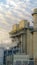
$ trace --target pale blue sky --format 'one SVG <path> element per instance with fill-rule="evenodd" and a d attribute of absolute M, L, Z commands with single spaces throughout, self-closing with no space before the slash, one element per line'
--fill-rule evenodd
<path fill-rule="evenodd" d="M 36 7 L 37 7 L 37 0 L 0 0 L 0 32 L 3 32 L 5 33 L 11 30 L 11 28 L 14 23 L 18 23 L 19 21 L 23 19 L 27 19 L 28 21 L 32 21 L 32 15 L 31 17 L 32 11 L 32 9 Z M 4 33 L 0 34 L 1 35 Z M 4 30 L 5 31 L 3 31 L 3 30 Z M 6 35 L 5 34 L 5 36 L 6 36 Z"/>

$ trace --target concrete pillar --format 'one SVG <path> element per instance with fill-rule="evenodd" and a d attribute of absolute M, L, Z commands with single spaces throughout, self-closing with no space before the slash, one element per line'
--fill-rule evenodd
<path fill-rule="evenodd" d="M 27 54 L 27 30 L 24 31 L 25 33 L 21 35 L 21 53 Z"/>
<path fill-rule="evenodd" d="M 33 46 L 32 48 L 33 44 L 33 37 L 31 32 L 29 31 L 31 30 L 27 30 L 27 54 L 31 57 L 29 58 L 33 58 Z"/>
<path fill-rule="evenodd" d="M 37 58 L 37 32 L 35 31 L 33 35 L 33 50 L 34 58 Z M 37 9 L 36 7 L 33 11 L 33 15 L 32 13 L 34 24 L 34 29 L 37 29 Z"/>

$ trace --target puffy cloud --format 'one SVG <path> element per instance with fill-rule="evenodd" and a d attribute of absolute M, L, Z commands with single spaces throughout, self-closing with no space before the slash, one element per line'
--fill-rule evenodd
<path fill-rule="evenodd" d="M 4 24 L 9 25 L 6 21 L 2 14 L 0 14 L 0 22 L 2 22 Z"/>
<path fill-rule="evenodd" d="M 13 21 L 15 21 L 15 20 L 19 20 L 19 19 L 25 18 L 26 15 L 28 15 L 29 17 L 30 13 L 27 12 L 26 9 L 27 6 L 26 6 L 26 3 L 28 5 L 30 3 L 29 0 L 18 0 L 17 2 L 16 0 L 14 1 L 14 0 L 6 0 L 6 4 L 1 3 L 1 8 L 3 8 L 1 9 L 3 14 L 2 14 L 2 20 L 3 22 L 2 23 L 6 24 L 6 25 L 9 25 L 10 23 L 8 22 L 8 20 L 11 20 L 11 24 L 13 24 Z M 24 1 L 26 2 L 24 3 Z M 13 11 L 11 12 L 11 11 Z M 28 2 L 28 3 L 27 2 Z M 2 9 L 3 9 L 3 10 Z M 26 12 L 26 13 L 25 13 Z M 19 16 L 20 15 L 20 16 Z M 18 19 L 17 19 L 18 18 Z"/>
<path fill-rule="evenodd" d="M 0 27 L 2 27 L 2 28 L 0 28 L 0 40 L 5 40 L 5 43 L 8 43 L 9 40 L 11 39 L 8 37 L 8 32 L 9 31 L 14 23 L 18 23 L 19 21 L 23 19 L 26 19 L 30 21 L 32 20 L 32 16 L 31 16 L 32 10 L 34 7 L 37 7 L 37 0 L 34 1 L 34 0 L 2 0 L 0 1 Z M 9 39 L 7 40 L 7 39 Z M 6 40 L 5 39 L 6 39 Z M 4 41 L 3 42 L 4 42 Z M 11 41 L 10 41 L 11 42 Z"/>

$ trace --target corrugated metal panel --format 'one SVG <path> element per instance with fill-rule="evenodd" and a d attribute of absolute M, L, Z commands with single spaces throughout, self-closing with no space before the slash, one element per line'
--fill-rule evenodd
<path fill-rule="evenodd" d="M 20 21 L 19 25 L 19 29 L 22 29 L 26 27 L 27 25 L 27 20 L 24 20 Z"/>

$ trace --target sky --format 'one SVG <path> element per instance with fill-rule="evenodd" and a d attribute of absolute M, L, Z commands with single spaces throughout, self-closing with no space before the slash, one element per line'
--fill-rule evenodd
<path fill-rule="evenodd" d="M 37 0 L 0 0 L 0 44 L 1 42 L 1 41 L 9 39 L 7 40 L 10 40 L 8 32 L 11 30 L 13 24 L 18 23 L 19 23 L 20 20 L 25 19 L 26 19 L 31 22 L 32 20 L 32 15 L 31 15 L 33 11 L 34 10 L 32 9 L 37 7 Z"/>

